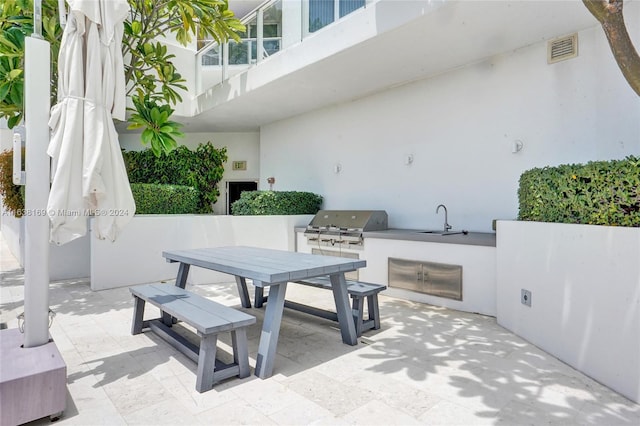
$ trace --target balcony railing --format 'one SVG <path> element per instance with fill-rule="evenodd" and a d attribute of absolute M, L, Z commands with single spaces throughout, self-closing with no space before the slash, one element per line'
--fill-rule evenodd
<path fill-rule="evenodd" d="M 211 87 L 226 80 L 230 77 L 258 64 L 267 58 L 280 52 L 291 46 L 301 42 L 308 37 L 357 10 L 376 0 L 268 0 L 241 20 L 247 30 L 241 34 L 241 43 L 231 41 L 222 45 L 212 40 L 199 40 L 196 61 L 197 94 L 201 94 L 204 88 Z"/>

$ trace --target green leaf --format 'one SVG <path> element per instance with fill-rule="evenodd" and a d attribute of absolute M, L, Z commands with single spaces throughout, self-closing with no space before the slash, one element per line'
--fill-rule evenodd
<path fill-rule="evenodd" d="M 132 130 L 139 129 L 145 126 L 144 125 L 144 124 L 140 122 L 133 122 L 135 123 L 130 123 L 127 127 L 128 130 Z"/>
<path fill-rule="evenodd" d="M 14 128 L 17 125 L 22 121 L 22 114 L 18 114 L 9 118 L 8 117 L 7 124 L 9 128 L 10 129 Z"/>
<path fill-rule="evenodd" d="M 161 114 L 158 108 L 156 107 L 155 107 L 151 109 L 150 114 L 151 119 L 154 123 L 158 123 L 160 121 L 161 115 Z"/>
<path fill-rule="evenodd" d="M 22 75 L 22 70 L 20 69 L 12 69 L 8 74 L 8 78 L 11 80 L 15 79 Z"/>
<path fill-rule="evenodd" d="M 146 144 L 152 143 L 154 139 L 155 135 L 152 129 L 147 128 L 142 132 L 141 137 L 143 143 Z"/>
<path fill-rule="evenodd" d="M 142 23 L 139 21 L 135 21 L 131 22 L 131 30 L 133 35 L 139 35 L 142 31 Z"/>
<path fill-rule="evenodd" d="M 145 55 L 149 55 L 153 53 L 154 52 L 154 48 L 152 44 L 150 43 L 145 43 L 142 45 L 142 49 Z"/>
<path fill-rule="evenodd" d="M 10 97 L 11 102 L 16 105 L 23 105 L 23 83 L 21 82 L 17 82 L 13 84 L 12 84 L 9 97 Z"/>
<path fill-rule="evenodd" d="M 5 83 L 0 84 L 0 102 L 4 101 L 4 100 L 9 92 L 10 86 L 11 86 L 10 83 L 7 82 Z"/>

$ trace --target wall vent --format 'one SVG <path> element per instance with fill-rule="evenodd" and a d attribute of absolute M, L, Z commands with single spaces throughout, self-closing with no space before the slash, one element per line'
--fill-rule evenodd
<path fill-rule="evenodd" d="M 547 60 L 549 64 L 577 57 L 578 53 L 578 36 L 576 32 L 575 34 L 554 39 L 549 41 L 548 44 Z"/>

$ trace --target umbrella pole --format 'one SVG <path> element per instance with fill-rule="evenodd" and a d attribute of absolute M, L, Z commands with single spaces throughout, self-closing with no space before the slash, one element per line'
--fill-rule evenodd
<path fill-rule="evenodd" d="M 24 261 L 25 277 L 24 300 L 24 348 L 35 347 L 49 343 L 49 219 L 46 211 L 50 184 L 50 162 L 47 150 L 49 141 L 50 77 L 50 46 L 48 42 L 35 36 L 25 38 L 25 113 L 26 135 L 25 158 L 26 183 L 25 192 L 25 257 Z"/>
<path fill-rule="evenodd" d="M 25 115 L 26 133 L 25 160 L 26 176 L 25 199 L 25 238 L 24 335 L 17 329 L 0 330 L 0 370 L 11 372 L 0 376 L 0 425 L 23 424 L 49 415 L 52 420 L 59 417 L 66 407 L 66 366 L 54 342 L 49 340 L 49 219 L 46 213 L 49 188 L 49 159 L 46 151 L 49 138 L 48 128 L 50 81 L 50 49 L 48 41 L 28 36 L 25 40 Z"/>

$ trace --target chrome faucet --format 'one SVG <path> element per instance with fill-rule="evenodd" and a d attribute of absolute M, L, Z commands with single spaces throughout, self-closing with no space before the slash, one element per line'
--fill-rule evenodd
<path fill-rule="evenodd" d="M 452 230 L 452 226 L 448 224 L 448 214 L 446 206 L 442 204 L 441 204 L 437 206 L 436 213 L 438 213 L 441 207 L 443 208 L 445 213 L 444 232 L 448 232 L 451 228 Z"/>

